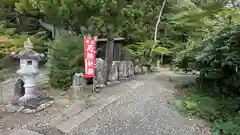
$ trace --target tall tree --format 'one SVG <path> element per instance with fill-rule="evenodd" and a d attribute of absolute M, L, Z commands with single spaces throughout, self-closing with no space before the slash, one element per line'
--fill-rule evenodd
<path fill-rule="evenodd" d="M 150 51 L 150 57 L 152 57 L 152 53 L 154 49 L 156 44 L 157 44 L 157 40 L 158 28 L 159 25 L 161 20 L 163 10 L 165 6 L 166 2 L 166 0 L 164 0 L 162 4 L 161 8 L 159 12 L 158 19 L 156 23 L 154 35 L 154 40 L 155 44 L 153 46 Z M 150 64 L 152 61 L 152 59 L 150 59 Z M 160 57 L 163 57 L 163 53 L 162 56 Z"/>

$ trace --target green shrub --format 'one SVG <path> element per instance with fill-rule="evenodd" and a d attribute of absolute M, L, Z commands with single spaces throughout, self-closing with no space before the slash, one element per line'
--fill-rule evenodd
<path fill-rule="evenodd" d="M 72 78 L 75 72 L 82 72 L 84 67 L 84 51 L 83 38 L 78 36 L 67 36 L 65 37 L 61 37 L 60 39 L 56 39 L 52 45 L 49 50 L 49 59 L 50 79 L 50 83 L 53 87 L 58 88 L 63 88 L 63 89 L 67 88 L 71 85 L 72 81 Z"/>
<path fill-rule="evenodd" d="M 235 117 L 231 119 L 226 121 L 222 120 L 221 119 L 214 122 L 212 126 L 211 131 L 213 134 L 214 135 L 223 135 L 220 133 L 224 133 L 224 135 L 226 134 L 227 135 L 240 135 L 240 117 Z"/>
<path fill-rule="evenodd" d="M 18 52 L 22 50 L 24 46 L 24 42 L 29 38 L 30 38 L 34 45 L 34 50 L 40 53 L 46 54 L 48 49 L 48 47 L 45 43 L 44 39 L 46 39 L 46 32 L 44 31 L 37 32 L 31 35 L 25 34 L 20 34 L 16 32 L 16 28 L 9 28 L 2 24 L 0 26 L 0 36 L 1 36 L 5 37 L 9 39 L 9 41 L 1 42 L 0 43 L 0 58 L 2 58 L 7 55 L 8 55 L 12 52 Z"/>
<path fill-rule="evenodd" d="M 197 41 L 194 46 L 179 52 L 176 56 L 174 62 L 178 67 L 183 68 L 187 71 L 192 70 L 196 70 L 200 71 L 200 76 L 201 80 L 200 84 L 207 87 L 214 86 L 211 90 L 216 90 L 215 92 L 219 94 L 223 95 L 227 98 L 239 94 L 239 90 L 240 84 L 239 80 L 240 78 L 240 69 L 239 71 L 240 64 L 239 60 L 240 50 L 239 46 L 240 42 L 240 38 L 239 37 L 240 33 L 239 28 L 240 30 L 240 25 L 229 25 L 221 29 L 218 33 L 211 36 L 198 43 Z"/>
<path fill-rule="evenodd" d="M 239 118 L 240 110 L 239 112 L 240 106 L 240 98 L 226 98 L 218 97 L 215 95 L 209 94 L 194 87 L 192 88 L 187 88 L 182 90 L 185 92 L 191 92 L 191 93 L 184 97 L 178 97 L 181 99 L 177 99 L 172 102 L 172 103 L 176 108 L 178 110 L 185 114 L 185 115 L 196 116 L 204 119 L 211 123 L 211 132 L 215 135 L 221 135 L 221 133 L 223 133 L 227 135 L 240 135 L 240 116 Z"/>

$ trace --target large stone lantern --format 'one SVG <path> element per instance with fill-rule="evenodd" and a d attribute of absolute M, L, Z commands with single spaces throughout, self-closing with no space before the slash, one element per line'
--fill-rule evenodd
<path fill-rule="evenodd" d="M 28 40 L 24 42 L 24 50 L 18 53 L 19 54 L 14 54 L 15 57 L 20 59 L 20 69 L 16 72 L 22 76 L 24 83 L 24 89 L 25 87 L 24 95 L 18 100 L 21 102 L 26 102 L 31 99 L 36 98 L 40 96 L 40 92 L 38 91 L 36 87 L 36 83 L 35 79 L 37 75 L 39 72 L 38 66 L 38 62 L 43 56 L 35 51 L 33 49 L 33 45 L 29 38 Z"/>

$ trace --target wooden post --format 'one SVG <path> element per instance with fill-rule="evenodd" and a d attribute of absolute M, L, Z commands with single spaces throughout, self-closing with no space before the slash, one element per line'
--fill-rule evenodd
<path fill-rule="evenodd" d="M 96 58 L 97 58 L 96 54 L 95 55 L 94 73 L 95 74 L 93 79 L 93 90 L 92 91 L 93 93 L 96 93 L 96 74 L 95 73 L 96 73 L 95 70 L 96 70 L 96 63 L 97 61 L 96 61 Z M 96 43 L 95 43 L 95 48 L 96 50 L 95 51 L 97 51 L 97 37 L 94 37 L 95 41 L 96 41 Z M 96 53 L 96 52 L 95 52 Z"/>
<path fill-rule="evenodd" d="M 121 43 L 115 43 L 114 41 L 114 51 L 113 52 L 114 56 L 113 60 L 116 61 L 121 61 Z"/>
<path fill-rule="evenodd" d="M 119 47 L 119 51 L 118 49 L 119 53 L 119 60 L 122 61 L 123 61 L 123 44 L 120 44 Z"/>
<path fill-rule="evenodd" d="M 119 43 L 118 46 L 117 53 L 118 51 L 117 58 L 118 56 L 118 61 L 119 61 L 123 60 L 121 59 L 122 47 L 122 43 Z"/>
<path fill-rule="evenodd" d="M 115 42 L 114 44 L 113 51 L 113 61 L 118 61 L 117 52 L 118 54 L 117 49 L 118 51 L 118 46 Z"/>
<path fill-rule="evenodd" d="M 113 55 L 114 43 L 114 39 L 110 37 L 108 37 L 107 40 L 106 49 L 105 56 L 105 60 L 107 63 L 107 74 L 106 78 L 107 76 L 107 82 L 109 78 L 108 78 L 111 71 L 113 59 Z"/>

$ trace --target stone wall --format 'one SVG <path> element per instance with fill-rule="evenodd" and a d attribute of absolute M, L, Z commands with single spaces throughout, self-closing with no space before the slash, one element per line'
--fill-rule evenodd
<path fill-rule="evenodd" d="M 130 61 L 113 61 L 111 70 L 108 76 L 107 75 L 107 63 L 103 60 L 101 58 L 97 58 L 96 63 L 96 68 L 95 72 L 96 76 L 97 87 L 102 87 L 109 82 L 110 83 L 114 83 L 122 80 L 126 80 L 129 77 L 134 76 L 134 66 L 132 62 Z"/>

